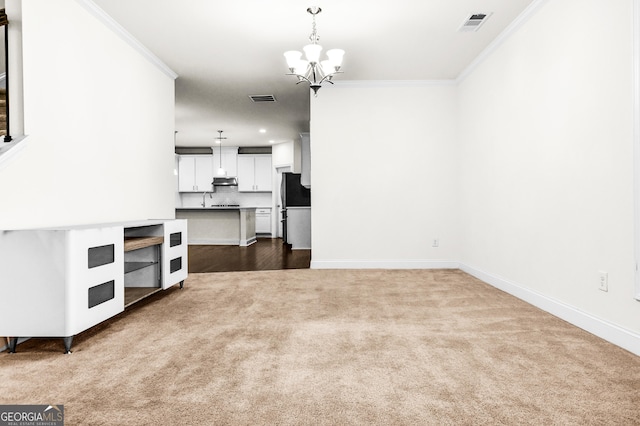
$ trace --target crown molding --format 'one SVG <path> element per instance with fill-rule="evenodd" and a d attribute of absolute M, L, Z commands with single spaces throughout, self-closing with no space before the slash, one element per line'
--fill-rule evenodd
<path fill-rule="evenodd" d="M 462 83 L 481 64 L 492 54 L 508 39 L 524 25 L 548 0 L 534 0 L 527 8 L 490 43 L 458 76 L 455 81 L 458 84 Z"/>
<path fill-rule="evenodd" d="M 148 49 L 130 33 L 95 3 L 91 0 L 76 0 L 77 3 L 83 7 L 117 35 L 170 78 L 175 79 L 179 76 L 173 70 Z"/>
<path fill-rule="evenodd" d="M 368 87 L 366 88 L 375 87 L 410 87 L 433 86 L 455 86 L 458 82 L 453 79 L 445 79 L 441 80 L 345 80 L 333 81 L 335 87 Z M 326 86 L 323 86 L 323 88 L 327 87 L 330 88 L 331 84 Z"/>

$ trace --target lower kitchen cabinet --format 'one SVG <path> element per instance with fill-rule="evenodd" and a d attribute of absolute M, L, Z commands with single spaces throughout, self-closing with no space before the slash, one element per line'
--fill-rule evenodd
<path fill-rule="evenodd" d="M 151 294 L 179 283 L 181 287 L 187 276 L 187 223 L 183 220 L 147 221 L 94 226 L 67 227 L 51 229 L 0 231 L 0 267 L 5 285 L 0 286 L 0 300 L 7 301 L 0 312 L 0 335 L 10 337 L 10 352 L 15 352 L 18 337 L 63 337 L 66 353 L 70 352 L 73 336 L 122 312 L 126 306 Z"/>
<path fill-rule="evenodd" d="M 255 226 L 256 234 L 271 234 L 271 208 L 256 208 L 255 219 Z"/>

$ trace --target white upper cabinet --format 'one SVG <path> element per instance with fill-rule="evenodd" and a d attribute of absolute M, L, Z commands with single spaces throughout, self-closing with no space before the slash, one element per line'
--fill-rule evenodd
<path fill-rule="evenodd" d="M 255 183 L 256 191 L 264 191 L 268 192 L 272 191 L 272 160 L 271 155 L 267 155 L 263 156 L 255 156 Z"/>
<path fill-rule="evenodd" d="M 255 155 L 238 155 L 238 190 L 241 192 L 268 192 L 272 191 L 272 166 L 271 155 L 265 154 L 257 154 Z"/>
<path fill-rule="evenodd" d="M 212 155 L 181 155 L 179 158 L 179 192 L 203 192 L 212 190 L 212 182 L 214 174 L 214 164 Z"/>

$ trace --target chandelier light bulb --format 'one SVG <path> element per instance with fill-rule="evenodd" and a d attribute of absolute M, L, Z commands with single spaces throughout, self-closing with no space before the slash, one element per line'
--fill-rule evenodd
<path fill-rule="evenodd" d="M 331 49 L 326 52 L 328 59 L 333 63 L 336 68 L 336 70 L 340 68 L 342 64 L 343 58 L 345 51 L 341 49 Z"/>
<path fill-rule="evenodd" d="M 297 67 L 300 60 L 301 60 L 302 54 L 300 51 L 288 51 L 284 53 L 289 69 L 293 69 Z"/>
<path fill-rule="evenodd" d="M 322 46 L 317 44 L 308 44 L 302 49 L 304 50 L 307 61 L 311 63 L 319 63 L 320 61 L 320 55 L 322 50 Z"/>

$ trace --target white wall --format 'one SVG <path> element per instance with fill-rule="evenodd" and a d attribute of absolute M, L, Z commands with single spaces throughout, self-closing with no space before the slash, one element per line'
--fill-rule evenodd
<path fill-rule="evenodd" d="M 312 267 L 429 267 L 452 264 L 640 355 L 640 303 L 634 299 L 634 265 L 633 87 L 633 0 L 605 1 L 558 0 L 538 3 L 533 15 L 477 64 L 456 86 L 411 87 L 406 84 L 337 84 L 311 99 L 312 187 Z M 599 271 L 608 272 L 609 292 L 599 291 Z M 432 238 L 440 238 L 440 249 L 430 248 Z"/>
<path fill-rule="evenodd" d="M 452 266 L 447 262 L 459 258 L 456 150 L 456 87 L 450 84 L 417 83 L 394 87 L 374 84 L 346 84 L 323 88 L 318 97 L 311 98 L 312 242 L 312 267 L 425 267 Z M 432 240 L 438 238 L 439 248 L 432 248 Z"/>
<path fill-rule="evenodd" d="M 30 0 L 22 4 L 24 99 L 24 130 L 28 137 L 28 147 L 0 170 L 0 229 L 15 229 L 46 226 L 174 217 L 174 157 L 173 142 L 174 120 L 174 81 L 121 39 L 74 0 Z"/>
<path fill-rule="evenodd" d="M 634 266 L 633 245 L 632 27 L 632 0 L 608 1 L 557 0 L 547 3 L 459 86 L 460 130 L 461 223 L 462 227 L 461 262 L 471 268 L 498 277 L 505 283 L 532 291 L 549 299 L 636 332 L 640 332 L 640 303 L 633 299 Z M 598 291 L 598 270 L 609 273 L 609 292 Z"/>

